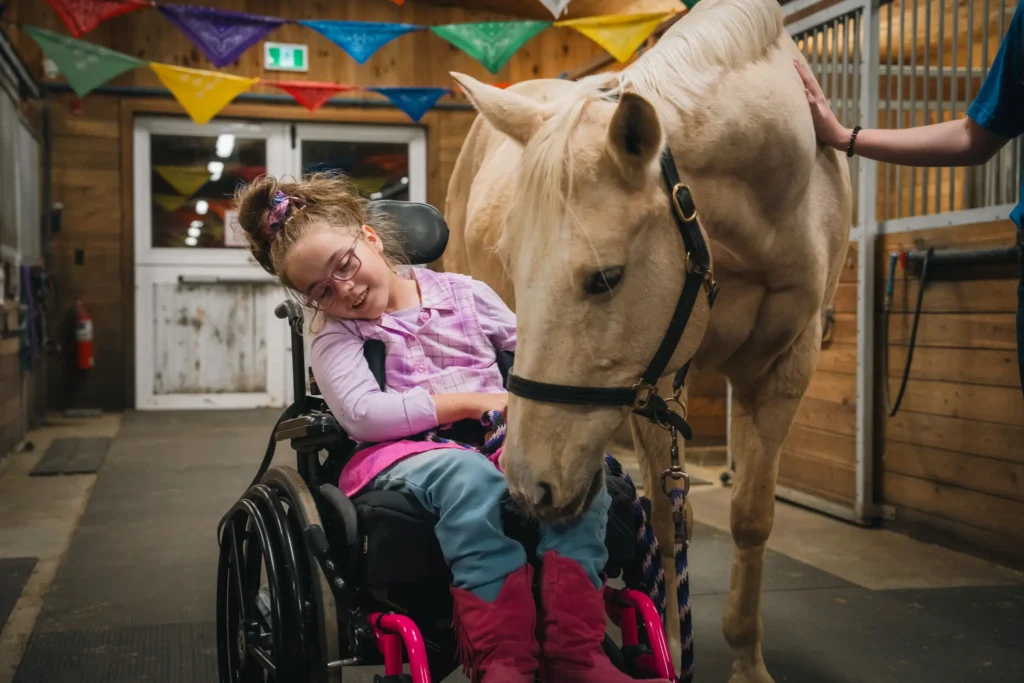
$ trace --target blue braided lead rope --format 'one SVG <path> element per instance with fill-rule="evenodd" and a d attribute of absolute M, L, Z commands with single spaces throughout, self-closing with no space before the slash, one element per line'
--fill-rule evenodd
<path fill-rule="evenodd" d="M 681 662 L 680 683 L 691 683 L 693 679 L 694 655 L 694 648 L 692 628 L 692 612 L 690 604 L 690 596 L 686 539 L 687 535 L 685 508 L 685 492 L 674 488 L 670 493 L 675 530 L 674 552 L 678 609 L 679 613 L 681 648 Z"/>
<path fill-rule="evenodd" d="M 664 624 L 666 612 L 665 574 L 659 545 L 647 515 L 646 511 L 637 494 L 635 484 L 613 456 L 606 454 L 605 459 L 607 471 L 610 475 L 623 478 L 628 484 L 633 493 L 633 505 L 635 532 L 634 537 L 634 556 L 644 558 L 639 564 L 635 563 L 623 570 L 623 580 L 628 588 L 642 592 L 649 597 L 661 616 Z"/>

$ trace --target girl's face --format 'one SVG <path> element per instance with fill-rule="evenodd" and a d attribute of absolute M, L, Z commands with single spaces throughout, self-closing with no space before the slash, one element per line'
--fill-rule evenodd
<path fill-rule="evenodd" d="M 284 270 L 288 279 L 307 303 L 332 318 L 377 320 L 386 310 L 396 276 L 383 257 L 383 246 L 377 234 L 367 225 L 355 232 L 323 226 L 311 229 L 292 246 L 286 257 Z"/>

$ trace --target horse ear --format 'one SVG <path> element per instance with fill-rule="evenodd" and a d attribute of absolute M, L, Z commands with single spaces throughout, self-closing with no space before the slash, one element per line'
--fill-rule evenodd
<path fill-rule="evenodd" d="M 637 94 L 628 92 L 622 94 L 615 112 L 608 127 L 607 142 L 609 152 L 627 180 L 638 179 L 637 172 L 643 169 L 654 160 L 661 150 L 662 140 L 662 129 L 654 107 L 645 99 Z"/>
<path fill-rule="evenodd" d="M 482 116 L 497 129 L 512 138 L 524 146 L 545 120 L 540 103 L 515 93 L 485 84 L 467 75 L 450 71 L 451 76 L 466 93 L 472 103 Z"/>

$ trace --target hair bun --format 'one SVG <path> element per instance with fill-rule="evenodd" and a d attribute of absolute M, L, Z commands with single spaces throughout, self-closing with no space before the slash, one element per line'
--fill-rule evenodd
<path fill-rule="evenodd" d="M 245 232 L 252 255 L 269 274 L 277 274 L 272 263 L 270 249 L 275 233 L 265 229 L 268 216 L 274 206 L 274 199 L 278 193 L 278 181 L 273 176 L 261 175 L 247 186 L 242 186 L 236 191 L 235 200 L 238 212 L 238 223 Z"/>

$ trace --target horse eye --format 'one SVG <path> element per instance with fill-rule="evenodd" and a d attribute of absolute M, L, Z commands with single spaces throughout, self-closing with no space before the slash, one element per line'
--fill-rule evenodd
<path fill-rule="evenodd" d="M 624 267 L 618 266 L 596 271 L 595 271 L 588 280 L 585 286 L 587 293 L 594 295 L 611 292 L 621 283 L 624 275 Z"/>

